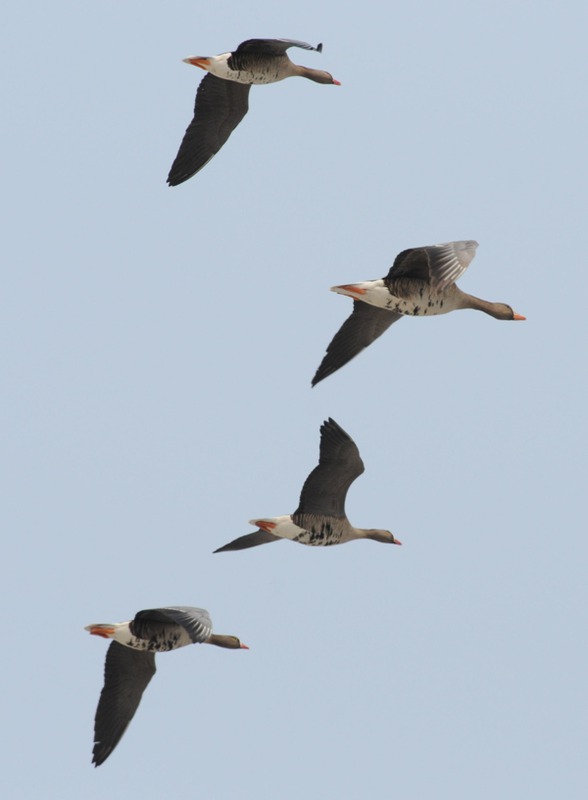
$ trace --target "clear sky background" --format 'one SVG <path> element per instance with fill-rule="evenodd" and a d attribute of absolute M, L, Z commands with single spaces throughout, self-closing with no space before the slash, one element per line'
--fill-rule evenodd
<path fill-rule="evenodd" d="M 12 3 L 3 16 L 3 272 L 1 310 L 3 586 L 3 797 L 30 800 L 205 798 L 217 800 L 546 798 L 587 797 L 586 501 L 586 10 L 583 2 L 295 2 L 127 2 Z M 309 383 L 331 337 L 352 309 L 350 300 L 329 292 L 330 285 L 381 277 L 404 248 L 472 237 L 481 247 L 459 286 L 484 299 L 508 302 L 527 322 L 500 322 L 474 311 L 399 322 L 353 362 L 312 390 Z M 107 643 L 84 632 L 85 624 L 130 619 L 139 609 L 175 604 L 207 607 L 218 632 L 237 635 L 252 648 L 248 653 L 196 646 L 158 657 L 158 670 L 127 733 L 104 767 L 90 766 L 94 718 Z M 296 79 L 251 90 L 249 114 L 219 154 L 194 179 L 172 190 L 164 182 L 191 115 L 201 71 L 180 62 L 184 56 L 218 54 L 251 37 L 285 37 L 325 43 L 323 54 L 291 50 L 293 61 L 332 72 L 341 88 Z M 212 556 L 213 549 L 251 530 L 248 519 L 293 512 L 305 477 L 317 463 L 320 423 L 330 415 L 356 440 L 367 469 L 348 494 L 347 515 L 358 526 L 390 528 L 404 542 L 402 549 L 363 541 L 323 550 L 286 543 Z"/>

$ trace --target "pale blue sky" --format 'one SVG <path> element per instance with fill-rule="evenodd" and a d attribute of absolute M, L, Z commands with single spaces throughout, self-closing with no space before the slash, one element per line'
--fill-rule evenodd
<path fill-rule="evenodd" d="M 15 800 L 194 797 L 216 800 L 389 800 L 587 797 L 585 438 L 586 434 L 586 12 L 584 3 L 509 2 L 321 3 L 128 3 L 13 3 L 5 12 L 3 128 L 4 272 L 2 299 L 4 614 L 2 782 Z M 382 277 L 402 248 L 470 237 L 481 247 L 459 286 L 480 297 L 510 303 L 528 322 L 508 324 L 469 310 L 433 319 L 402 320 L 358 358 L 311 391 L 309 383 L 329 341 L 352 307 L 350 301 L 327 291 L 332 284 Z M 158 657 L 158 671 L 120 747 L 99 770 L 90 766 L 94 715 L 107 643 L 84 633 L 85 624 L 128 619 L 141 609 L 174 603 L 208 608 L 217 632 L 239 635 L 252 649 L 238 653 L 197 646 Z M 218 155 L 194 179 L 172 190 L 164 182 L 192 112 L 200 72 L 180 59 L 224 52 L 250 37 L 285 37 L 325 43 L 322 54 L 291 50 L 294 61 L 332 72 L 341 88 L 293 80 L 251 91 L 249 114 Z M 357 526 L 390 528 L 404 542 L 402 549 L 362 541 L 323 550 L 282 543 L 213 557 L 211 550 L 250 530 L 249 518 L 293 512 L 303 480 L 317 462 L 320 423 L 331 415 L 355 438 L 367 469 L 348 494 L 347 514 Z"/>

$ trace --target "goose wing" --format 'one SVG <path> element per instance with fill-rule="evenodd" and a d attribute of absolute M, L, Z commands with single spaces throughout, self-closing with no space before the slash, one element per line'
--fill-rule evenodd
<path fill-rule="evenodd" d="M 154 653 L 132 649 L 113 641 L 108 649 L 105 662 L 104 681 L 95 717 L 93 759 L 93 763 L 97 766 L 101 765 L 115 749 L 138 708 L 143 693 L 156 671 Z"/>
<path fill-rule="evenodd" d="M 193 643 L 201 643 L 207 640 L 212 632 L 212 622 L 208 612 L 203 609 L 192 607 L 165 607 L 163 608 L 143 610 L 136 614 L 132 624 L 132 631 L 138 637 L 148 639 L 155 632 L 171 623 L 181 626 L 189 635 Z"/>
<path fill-rule="evenodd" d="M 345 501 L 348 489 L 354 480 L 363 473 L 365 468 L 356 445 L 351 437 L 330 417 L 321 427 L 319 463 L 306 479 L 302 489 L 298 508 L 292 516 L 293 523 L 298 524 L 297 515 L 311 514 L 319 516 L 345 518 Z"/>
<path fill-rule="evenodd" d="M 202 80 L 197 90 L 193 119 L 187 129 L 166 181 L 171 186 L 175 186 L 187 180 L 204 167 L 208 162 L 222 147 L 248 111 L 248 101 L 250 85 L 222 79 L 208 73 Z"/>
<path fill-rule="evenodd" d="M 246 549 L 255 546 L 280 540 L 280 537 L 261 530 L 242 536 L 223 546 L 213 551 L 215 553 L 227 551 Z"/>
<path fill-rule="evenodd" d="M 251 39 L 245 41 L 240 44 L 235 52 L 240 53 L 251 53 L 273 55 L 283 55 L 291 46 L 313 51 L 322 52 L 322 43 L 314 46 L 300 40 L 282 39 Z"/>
<path fill-rule="evenodd" d="M 396 258 L 385 280 L 389 281 L 397 278 L 404 277 L 419 279 L 430 282 L 432 288 L 441 291 L 451 284 L 456 282 L 468 267 L 475 255 L 478 242 L 471 240 L 465 240 L 404 250 Z"/>
<path fill-rule="evenodd" d="M 403 315 L 368 304 L 362 301 L 353 300 L 353 312 L 343 324 L 327 347 L 327 351 L 312 380 L 312 387 L 339 369 L 379 337 L 396 321 Z"/>

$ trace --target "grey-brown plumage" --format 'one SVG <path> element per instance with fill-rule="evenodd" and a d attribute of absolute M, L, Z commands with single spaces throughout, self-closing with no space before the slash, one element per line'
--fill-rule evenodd
<path fill-rule="evenodd" d="M 107 651 L 104 672 L 104 684 L 100 697 L 95 717 L 94 732 L 95 739 L 92 762 L 97 766 L 101 765 L 114 750 L 135 714 L 141 700 L 143 693 L 156 671 L 154 652 L 147 652 L 130 649 L 113 640 Z"/>
<path fill-rule="evenodd" d="M 321 427 L 319 463 L 308 476 L 302 488 L 298 507 L 292 515 L 251 520 L 251 524 L 257 525 L 259 530 L 241 537 L 214 551 L 219 552 L 244 549 L 285 538 L 310 546 L 325 546 L 344 543 L 356 539 L 370 539 L 386 543 L 401 544 L 390 531 L 378 529 L 363 529 L 352 526 L 345 513 L 345 502 L 348 489 L 356 478 L 364 472 L 364 466 L 355 441 L 330 417 Z"/>
<path fill-rule="evenodd" d="M 319 382 L 335 372 L 366 348 L 387 330 L 394 322 L 401 318 L 401 314 L 373 306 L 359 300 L 353 300 L 353 310 L 351 316 L 345 321 L 328 346 L 326 353 L 312 380 L 313 387 Z"/>
<path fill-rule="evenodd" d="M 207 643 L 231 649 L 248 649 L 237 637 L 213 634 L 210 616 L 206 610 L 192 607 L 167 607 L 140 611 L 131 622 L 88 625 L 86 629 L 89 633 L 113 640 L 107 652 L 104 671 L 104 685 L 101 692 L 95 717 L 93 759 L 95 766 L 101 765 L 114 750 L 135 714 L 145 690 L 156 671 L 155 653 L 169 651 L 194 643 Z"/>
<path fill-rule="evenodd" d="M 187 129 L 167 179 L 169 185 L 174 186 L 186 181 L 200 170 L 222 147 L 248 111 L 248 101 L 250 86 L 255 83 L 271 83 L 293 76 L 305 77 L 320 83 L 340 84 L 329 73 L 300 66 L 292 63 L 286 53 L 288 48 L 295 47 L 322 52 L 322 43 L 315 47 L 297 40 L 279 39 L 252 39 L 241 43 L 235 51 L 214 57 L 195 57 L 186 61 L 209 71 L 197 89 L 193 119 Z"/>
<path fill-rule="evenodd" d="M 200 83 L 196 96 L 193 120 L 187 128 L 178 152 L 168 175 L 167 182 L 170 186 L 179 185 L 194 175 L 207 164 L 214 155 L 220 150 L 247 112 L 250 86 L 226 80 L 207 74 Z"/>
<path fill-rule="evenodd" d="M 292 517 L 295 524 L 300 524 L 299 520 L 308 515 L 330 517 L 342 519 L 346 518 L 345 507 L 346 496 L 351 485 L 365 470 L 358 447 L 348 433 L 331 418 L 321 424 L 320 433 L 319 462 L 306 479 L 303 485 L 298 506 Z"/>
<path fill-rule="evenodd" d="M 465 240 L 404 250 L 396 258 L 386 277 L 381 279 L 332 287 L 333 291 L 352 297 L 354 301 L 352 314 L 343 324 L 328 346 L 327 351 L 312 380 L 312 387 L 339 369 L 374 341 L 402 316 L 432 316 L 467 308 L 480 310 L 501 320 L 525 319 L 506 304 L 486 301 L 460 291 L 455 282 L 466 270 L 475 254 L 478 242 Z"/>

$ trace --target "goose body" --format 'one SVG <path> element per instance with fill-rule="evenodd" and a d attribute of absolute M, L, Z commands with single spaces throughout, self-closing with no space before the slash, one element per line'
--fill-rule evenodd
<path fill-rule="evenodd" d="M 433 289 L 431 285 L 422 281 L 409 278 L 399 278 L 386 284 L 386 279 L 372 280 L 350 285 L 331 287 L 334 292 L 357 299 L 377 308 L 381 308 L 399 315 L 420 316 L 432 316 L 442 314 L 469 306 L 463 306 L 463 294 L 454 283 L 449 286 L 442 292 Z"/>
<path fill-rule="evenodd" d="M 310 546 L 326 546 L 345 543 L 357 539 L 372 539 L 384 543 L 401 544 L 390 531 L 378 529 L 363 529 L 352 526 L 345 513 L 345 501 L 347 492 L 351 484 L 365 470 L 357 447 L 349 435 L 332 419 L 328 419 L 321 427 L 319 463 L 306 479 L 301 492 L 298 509 L 291 515 L 253 519 L 249 523 L 258 527 L 257 531 L 240 537 L 213 552 L 220 552 L 244 549 L 282 539 L 287 539 Z"/>
<path fill-rule="evenodd" d="M 193 119 L 187 129 L 167 179 L 168 184 L 174 186 L 186 181 L 200 170 L 221 148 L 248 111 L 248 98 L 251 85 L 274 83 L 289 77 L 304 77 L 318 83 L 340 85 L 329 73 L 294 64 L 287 55 L 288 48 L 295 47 L 322 52 L 322 43 L 314 47 L 304 42 L 286 39 L 252 39 L 241 43 L 235 51 L 207 57 L 194 56 L 183 60 L 208 72 L 197 90 Z"/>
<path fill-rule="evenodd" d="M 485 301 L 464 292 L 454 283 L 465 271 L 474 257 L 478 244 L 473 239 L 404 250 L 397 257 L 385 278 L 331 287 L 332 291 L 354 298 L 353 313 L 343 324 L 330 343 L 312 381 L 313 386 L 336 371 L 373 342 L 402 316 L 434 316 L 460 309 L 476 309 L 502 320 L 525 320 L 523 316 L 516 314 L 508 304 Z"/>
<path fill-rule="evenodd" d="M 304 76 L 307 68 L 294 64 L 285 53 L 281 54 L 270 54 L 244 53 L 241 57 L 237 51 L 234 53 L 230 52 L 210 57 L 191 57 L 184 59 L 184 62 L 202 68 L 217 78 L 228 80 L 247 85 L 262 85 L 280 81 L 289 77 Z M 310 70 L 310 74 L 328 74 L 317 70 Z M 315 48 L 311 48 L 320 52 L 322 45 Z"/>
<path fill-rule="evenodd" d="M 86 630 L 95 635 L 113 640 L 107 652 L 104 673 L 104 682 L 95 717 L 93 762 L 97 767 L 104 762 L 116 747 L 137 709 L 144 691 L 155 673 L 155 653 L 173 650 L 193 643 L 207 643 L 230 649 L 248 649 L 237 637 L 213 634 L 211 618 L 207 611 L 199 608 L 178 606 L 139 611 L 131 621 L 112 623 L 99 623 L 86 626 Z"/>

